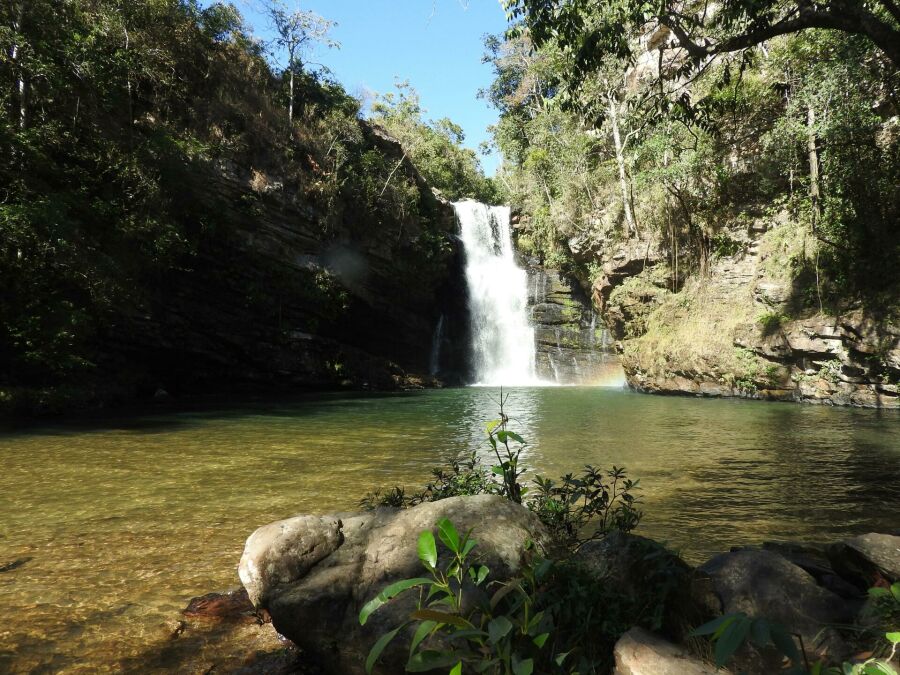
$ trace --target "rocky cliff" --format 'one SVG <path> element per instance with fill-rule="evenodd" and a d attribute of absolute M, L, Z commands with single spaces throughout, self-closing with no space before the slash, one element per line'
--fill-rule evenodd
<path fill-rule="evenodd" d="M 456 222 L 452 206 L 434 193 L 406 158 L 398 143 L 376 128 L 362 124 L 367 144 L 398 167 L 392 179 L 415 185 L 415 212 L 399 216 L 342 207 L 338 217 L 305 198 L 304 193 L 279 175 L 223 159 L 207 164 L 192 193 L 210 215 L 212 235 L 204 238 L 189 266 L 176 270 L 147 291 L 145 305 L 137 312 L 127 308 L 100 340 L 101 373 L 117 367 L 124 397 L 150 395 L 161 390 L 170 394 L 253 388 L 329 388 L 343 386 L 385 388 L 415 385 L 428 380 L 436 325 L 442 312 L 450 317 L 446 337 L 449 344 L 468 344 L 453 331 L 465 331 L 465 294 L 461 282 L 461 251 L 455 240 Z M 465 354 L 444 349 L 442 369 L 450 376 L 464 366 Z"/>
<path fill-rule="evenodd" d="M 670 255 L 652 240 L 595 245 L 590 255 L 601 262 L 592 286 L 593 299 L 617 341 L 629 385 L 645 392 L 742 397 L 883 408 L 900 408 L 900 322 L 889 310 L 878 314 L 854 302 L 824 312 L 816 293 L 814 253 L 817 243 L 809 232 L 782 212 L 768 218 L 758 218 L 743 227 L 729 229 L 729 246 L 713 255 L 706 272 L 685 279 L 674 277 Z"/>
<path fill-rule="evenodd" d="M 589 299 L 575 279 L 565 276 L 557 270 L 542 267 L 532 260 L 527 266 L 530 318 L 535 328 L 537 375 L 543 380 L 564 384 L 619 384 L 623 380 L 620 364 L 610 332 L 598 318 Z"/>

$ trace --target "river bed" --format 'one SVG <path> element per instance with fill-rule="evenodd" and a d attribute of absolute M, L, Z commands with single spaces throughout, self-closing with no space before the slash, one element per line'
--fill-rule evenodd
<path fill-rule="evenodd" d="M 497 389 L 478 387 L 381 395 L 323 395 L 277 403 L 256 403 L 232 408 L 51 426 L 0 434 L 0 567 L 20 562 L 0 575 L 0 672 L 96 672 L 192 670 L 180 661 L 212 649 L 221 654 L 246 648 L 207 637 L 180 654 L 171 648 L 172 627 L 190 597 L 238 586 L 236 567 L 246 537 L 259 525 L 298 513 L 353 509 L 365 493 L 378 487 L 423 485 L 431 468 L 475 449 L 485 454 L 483 422 L 496 417 Z M 895 412 L 826 408 L 789 404 L 644 396 L 616 389 L 549 387 L 513 389 L 507 405 L 513 426 L 529 443 L 523 456 L 529 470 L 554 477 L 590 463 L 600 467 L 625 466 L 632 478 L 640 478 L 645 516 L 637 532 L 664 541 L 695 563 L 731 545 L 776 540 L 832 540 L 849 534 L 900 528 L 900 416 Z"/>

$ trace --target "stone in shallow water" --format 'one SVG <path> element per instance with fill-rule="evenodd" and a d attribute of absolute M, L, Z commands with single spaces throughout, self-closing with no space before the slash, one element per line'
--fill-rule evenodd
<path fill-rule="evenodd" d="M 259 528 L 248 538 L 239 568 L 239 575 L 252 603 L 257 606 L 266 602 L 268 590 L 291 582 L 304 576 L 312 567 L 339 547 L 343 543 L 342 524 L 340 518 L 328 516 L 300 516 L 275 522 Z"/>
<path fill-rule="evenodd" d="M 242 588 L 224 593 L 211 593 L 191 599 L 189 603 L 182 613 L 185 617 L 230 621 L 241 621 L 260 622 L 263 618 L 258 613 L 251 601 L 246 590 Z"/>

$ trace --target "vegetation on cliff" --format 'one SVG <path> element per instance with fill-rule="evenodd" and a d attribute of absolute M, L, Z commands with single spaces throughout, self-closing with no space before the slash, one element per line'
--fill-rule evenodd
<path fill-rule="evenodd" d="M 713 341 L 728 345 L 699 345 L 713 357 L 699 370 L 748 377 L 735 361 L 733 329 L 769 312 L 789 320 L 859 309 L 890 324 L 900 296 L 900 234 L 895 226 L 900 216 L 900 77 L 893 48 L 878 36 L 850 26 L 863 15 L 896 36 L 900 22 L 887 3 L 848 3 L 731 2 L 707 13 L 703 2 L 677 13 L 671 3 L 522 1 L 508 3 L 518 23 L 504 39 L 491 38 L 486 45 L 497 76 L 486 95 L 502 113 L 493 136 L 506 161 L 499 179 L 509 200 L 523 212 L 520 246 L 575 274 L 589 287 L 619 339 L 650 338 L 625 346 L 644 370 L 663 360 L 659 371 L 691 370 L 677 355 L 704 337 L 685 328 L 682 338 L 665 337 L 681 329 L 675 316 L 693 312 L 694 323 L 704 322 Z M 776 251 L 759 239 L 789 240 L 791 250 Z M 759 249 L 768 247 L 768 259 L 755 268 Z M 766 299 L 765 288 L 776 286 L 786 289 Z M 833 16 L 836 25 L 821 24 L 824 15 Z"/>
<path fill-rule="evenodd" d="M 323 245 L 351 236 L 362 243 L 393 241 L 397 287 L 428 294 L 444 269 L 450 243 L 430 192 L 407 160 L 361 119 L 360 104 L 321 71 L 304 68 L 296 39 L 325 39 L 327 24 L 287 26 L 278 45 L 295 48 L 281 68 L 265 45 L 251 35 L 234 5 L 181 0 L 135 2 L 19 0 L 0 7 L 0 104 L 4 112 L 0 125 L 0 184 L 0 393 L 0 400 L 30 390 L 38 407 L 70 385 L 82 388 L 88 383 L 152 391 L 165 382 L 142 366 L 156 357 L 135 346 L 134 336 L 147 333 L 141 322 L 158 320 L 188 286 L 204 286 L 203 295 L 243 309 L 245 321 L 228 327 L 228 334 L 256 331 L 269 343 L 279 343 L 290 331 L 342 338 L 347 332 L 348 294 L 341 281 L 326 270 L 296 269 L 253 258 L 234 244 L 237 230 L 253 233 L 268 212 L 309 228 L 307 237 Z M 456 160 L 433 171 L 428 157 L 411 150 L 410 155 L 442 191 L 457 196 L 482 190 L 476 161 L 458 147 L 459 133 L 446 134 L 434 127 L 444 153 L 455 152 Z M 222 189 L 216 187 L 223 176 L 245 182 Z M 127 355 L 109 353 L 112 344 L 125 345 Z M 289 317 L 288 304 L 298 307 L 296 317 Z"/>

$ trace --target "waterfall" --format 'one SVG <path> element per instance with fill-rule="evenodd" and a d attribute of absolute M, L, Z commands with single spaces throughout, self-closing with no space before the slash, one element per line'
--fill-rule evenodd
<path fill-rule="evenodd" d="M 539 384 L 535 371 L 535 333 L 528 319 L 528 292 L 526 272 L 515 264 L 511 233 L 509 207 L 489 206 L 472 201 L 454 203 L 461 230 L 461 234 L 466 256 L 466 277 L 469 293 L 469 304 L 472 332 L 473 363 L 478 384 L 509 386 Z"/>

